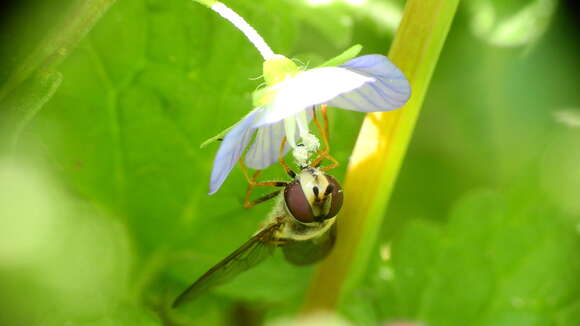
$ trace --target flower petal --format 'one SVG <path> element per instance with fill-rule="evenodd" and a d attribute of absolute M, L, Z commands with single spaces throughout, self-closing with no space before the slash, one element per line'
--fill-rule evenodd
<path fill-rule="evenodd" d="M 259 128 L 254 142 L 246 153 L 244 161 L 247 166 L 253 169 L 261 170 L 266 168 L 279 160 L 280 156 L 280 146 L 283 139 L 286 135 L 284 120 L 276 123 Z M 313 106 L 307 111 L 307 124 L 313 119 Z M 289 141 L 286 141 L 284 149 L 282 153 L 282 157 L 287 154 L 291 147 Z M 299 133 L 296 133 L 294 139 L 295 143 L 299 141 L 300 139 Z M 293 123 L 298 124 L 295 119 Z M 296 125 L 296 129 L 300 128 Z"/>
<path fill-rule="evenodd" d="M 410 97 L 410 84 L 401 71 L 387 58 L 381 55 L 374 54 L 372 55 L 367 55 L 356 58 L 340 66 L 354 72 L 374 79 L 374 81 L 368 83 L 350 92 L 342 94 L 333 99 L 327 103 L 330 106 L 351 110 L 365 112 L 381 112 L 396 109 L 404 105 Z"/>
<path fill-rule="evenodd" d="M 269 91 L 275 92 L 272 102 L 254 122 L 254 126 L 258 127 L 274 123 L 299 112 L 309 107 L 325 103 L 339 95 L 356 89 L 367 83 L 377 81 L 374 78 L 342 68 L 336 67 L 323 67 L 309 70 L 299 73 L 293 77 L 271 86 Z"/>
<path fill-rule="evenodd" d="M 225 136 L 216 155 L 211 175 L 209 195 L 213 194 L 219 189 L 234 166 L 238 161 L 249 142 L 255 130 L 252 125 L 257 115 L 263 110 L 257 109 L 252 112 L 234 126 Z"/>
<path fill-rule="evenodd" d="M 282 121 L 277 123 L 259 128 L 254 142 L 246 154 L 244 163 L 249 167 L 253 169 L 261 170 L 266 168 L 277 161 L 280 156 L 280 148 L 282 141 L 285 135 L 284 125 Z M 285 155 L 290 147 L 286 142 L 283 154 Z"/>

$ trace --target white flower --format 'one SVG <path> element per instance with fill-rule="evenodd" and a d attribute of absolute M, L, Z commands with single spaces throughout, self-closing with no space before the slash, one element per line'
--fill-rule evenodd
<path fill-rule="evenodd" d="M 410 96 L 410 85 L 401 71 L 384 56 L 376 54 L 367 55 L 355 58 L 362 47 L 355 46 L 319 67 L 308 70 L 302 70 L 291 60 L 281 55 L 274 54 L 259 35 L 240 17 L 224 5 L 218 2 L 203 0 L 206 4 L 225 18 L 233 22 L 256 46 L 264 58 L 264 76 L 266 87 L 254 93 L 254 109 L 230 129 L 210 140 L 223 137 L 223 141 L 216 155 L 211 176 L 209 193 L 213 194 L 219 189 L 234 166 L 239 160 L 255 134 L 256 136 L 244 159 L 245 166 L 255 169 L 264 169 L 274 163 L 291 148 L 296 148 L 300 140 L 312 140 L 308 125 L 312 116 L 312 108 L 322 104 L 343 109 L 362 112 L 381 112 L 396 109 L 404 105 Z M 285 136 L 287 141 L 282 154 L 279 150 Z"/>

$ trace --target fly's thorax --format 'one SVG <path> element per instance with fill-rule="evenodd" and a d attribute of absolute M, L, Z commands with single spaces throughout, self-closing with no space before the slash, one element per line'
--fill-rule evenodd
<path fill-rule="evenodd" d="M 273 206 L 268 215 L 268 219 L 266 220 L 270 220 L 273 222 L 278 222 L 280 216 L 287 215 L 286 208 L 285 210 L 284 198 L 281 192 L 280 194 L 275 197 L 275 201 Z"/>
<path fill-rule="evenodd" d="M 259 230 L 254 233 L 254 235 L 258 233 L 265 228 L 275 223 L 279 223 L 286 224 L 289 217 L 286 211 L 284 202 L 284 198 L 282 194 L 275 197 L 275 202 L 267 217 L 261 222 Z"/>
<path fill-rule="evenodd" d="M 284 201 L 286 212 L 299 223 L 307 224 L 317 222 L 319 223 L 336 216 L 342 206 L 343 196 L 341 185 L 331 176 L 314 167 L 306 166 L 296 176 L 294 180 L 285 187 L 284 194 Z"/>
<path fill-rule="evenodd" d="M 276 238 L 278 239 L 298 241 L 305 241 L 317 238 L 319 237 L 329 230 L 335 222 L 337 218 L 330 218 L 320 222 L 302 223 L 291 217 L 290 217 L 280 230 L 277 231 Z"/>

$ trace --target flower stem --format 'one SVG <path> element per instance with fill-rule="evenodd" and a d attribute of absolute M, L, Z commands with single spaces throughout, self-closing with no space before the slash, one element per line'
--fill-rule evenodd
<path fill-rule="evenodd" d="M 211 9 L 230 22 L 244 34 L 260 53 L 265 60 L 272 59 L 275 55 L 263 38 L 259 35 L 255 29 L 244 20 L 244 18 L 222 3 L 214 0 L 193 0 L 203 4 L 211 8 Z"/>
<path fill-rule="evenodd" d="M 390 59 L 403 71 L 411 83 L 412 95 L 408 103 L 401 109 L 389 112 L 368 114 L 364 121 L 349 164 L 344 188 L 345 202 L 337 221 L 338 225 L 338 236 L 336 245 L 331 255 L 318 267 L 305 300 L 304 312 L 335 309 L 345 294 L 349 292 L 363 276 L 379 232 L 388 202 L 394 185 L 434 70 L 454 16 L 459 0 L 408 0 L 404 11 L 403 18 L 392 45 L 389 55 Z"/>

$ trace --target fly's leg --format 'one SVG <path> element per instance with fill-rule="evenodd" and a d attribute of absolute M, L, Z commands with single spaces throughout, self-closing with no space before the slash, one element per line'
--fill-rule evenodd
<path fill-rule="evenodd" d="M 282 190 L 279 190 L 272 192 L 252 201 L 249 201 L 248 195 L 244 204 L 244 208 L 250 208 L 256 205 L 269 200 L 277 196 L 281 191 Z"/>
<path fill-rule="evenodd" d="M 282 140 L 279 151 L 279 163 L 287 174 L 293 179 L 294 179 L 296 175 L 294 171 L 288 166 L 284 159 L 284 149 L 286 141 L 286 137 L 285 136 Z"/>
<path fill-rule="evenodd" d="M 274 217 L 275 222 L 275 226 L 269 227 L 272 228 L 272 232 L 266 233 L 264 233 L 260 239 L 260 241 L 261 241 L 268 244 L 276 246 L 282 246 L 287 245 L 289 241 L 286 239 L 280 238 L 277 236 L 277 232 L 284 226 L 284 221 L 286 217 L 285 215 L 282 215 Z"/>
<path fill-rule="evenodd" d="M 276 246 L 284 246 L 288 244 L 289 240 L 288 239 L 280 238 L 275 236 L 275 232 L 270 234 L 271 237 L 267 239 L 263 239 L 263 241 L 267 242 L 269 244 Z M 282 225 L 284 223 L 280 221 L 284 219 L 284 216 L 280 216 L 276 218 L 279 222 L 278 222 L 281 228 Z M 278 230 L 280 229 L 279 227 Z"/>
<path fill-rule="evenodd" d="M 310 164 L 312 166 L 318 168 L 323 171 L 328 171 L 333 169 L 339 166 L 339 162 L 325 150 L 318 153 L 319 156 Z M 331 164 L 321 167 L 320 166 L 325 158 L 326 159 L 330 161 L 331 161 Z"/>
<path fill-rule="evenodd" d="M 330 150 L 329 139 L 329 124 L 327 114 L 327 106 L 328 105 L 324 104 L 320 107 L 321 116 L 322 114 L 324 126 L 321 125 L 320 122 L 317 117 L 316 110 L 315 108 L 311 109 L 313 110 L 313 120 L 320 132 L 326 152 Z"/>
<path fill-rule="evenodd" d="M 254 188 L 258 186 L 281 187 L 285 187 L 287 184 L 287 182 L 281 181 L 275 181 L 257 182 L 257 178 L 258 178 L 262 171 L 258 169 L 251 178 L 246 167 L 243 162 L 241 159 L 239 162 L 242 172 L 248 183 L 248 187 L 244 201 L 243 208 L 249 208 L 274 197 L 280 192 L 272 193 L 262 197 L 254 201 L 251 201 L 250 198 Z"/>
<path fill-rule="evenodd" d="M 250 176 L 242 158 L 239 162 L 242 172 L 248 183 L 249 184 L 244 201 L 243 208 L 249 208 L 275 197 L 280 193 L 280 190 L 271 193 L 252 201 L 250 199 L 252 193 L 254 188 L 258 186 L 285 187 L 288 183 L 283 181 L 276 181 L 258 182 L 257 179 L 260 175 L 262 171 L 260 170 L 255 171 L 254 175 L 250 177 Z M 279 152 L 279 162 L 282 167 L 286 173 L 292 178 L 296 176 L 295 172 L 291 169 L 285 161 L 283 155 L 286 142 L 286 137 L 284 137 L 281 142 Z"/>
<path fill-rule="evenodd" d="M 269 241 L 269 244 L 276 246 L 284 246 L 288 244 L 288 241 L 280 239 L 276 239 L 278 240 L 273 240 Z"/>
<path fill-rule="evenodd" d="M 318 168 L 321 164 L 324 159 L 331 161 L 331 164 L 320 168 L 320 170 L 327 171 L 331 170 L 337 167 L 339 163 L 334 157 L 330 155 L 329 129 L 329 123 L 327 115 L 327 105 L 322 105 L 320 109 L 324 125 L 322 126 L 319 121 L 317 117 L 315 109 L 313 109 L 313 120 L 320 132 L 323 142 L 324 146 L 324 150 L 318 151 L 318 157 L 311 162 L 310 165 Z"/>

